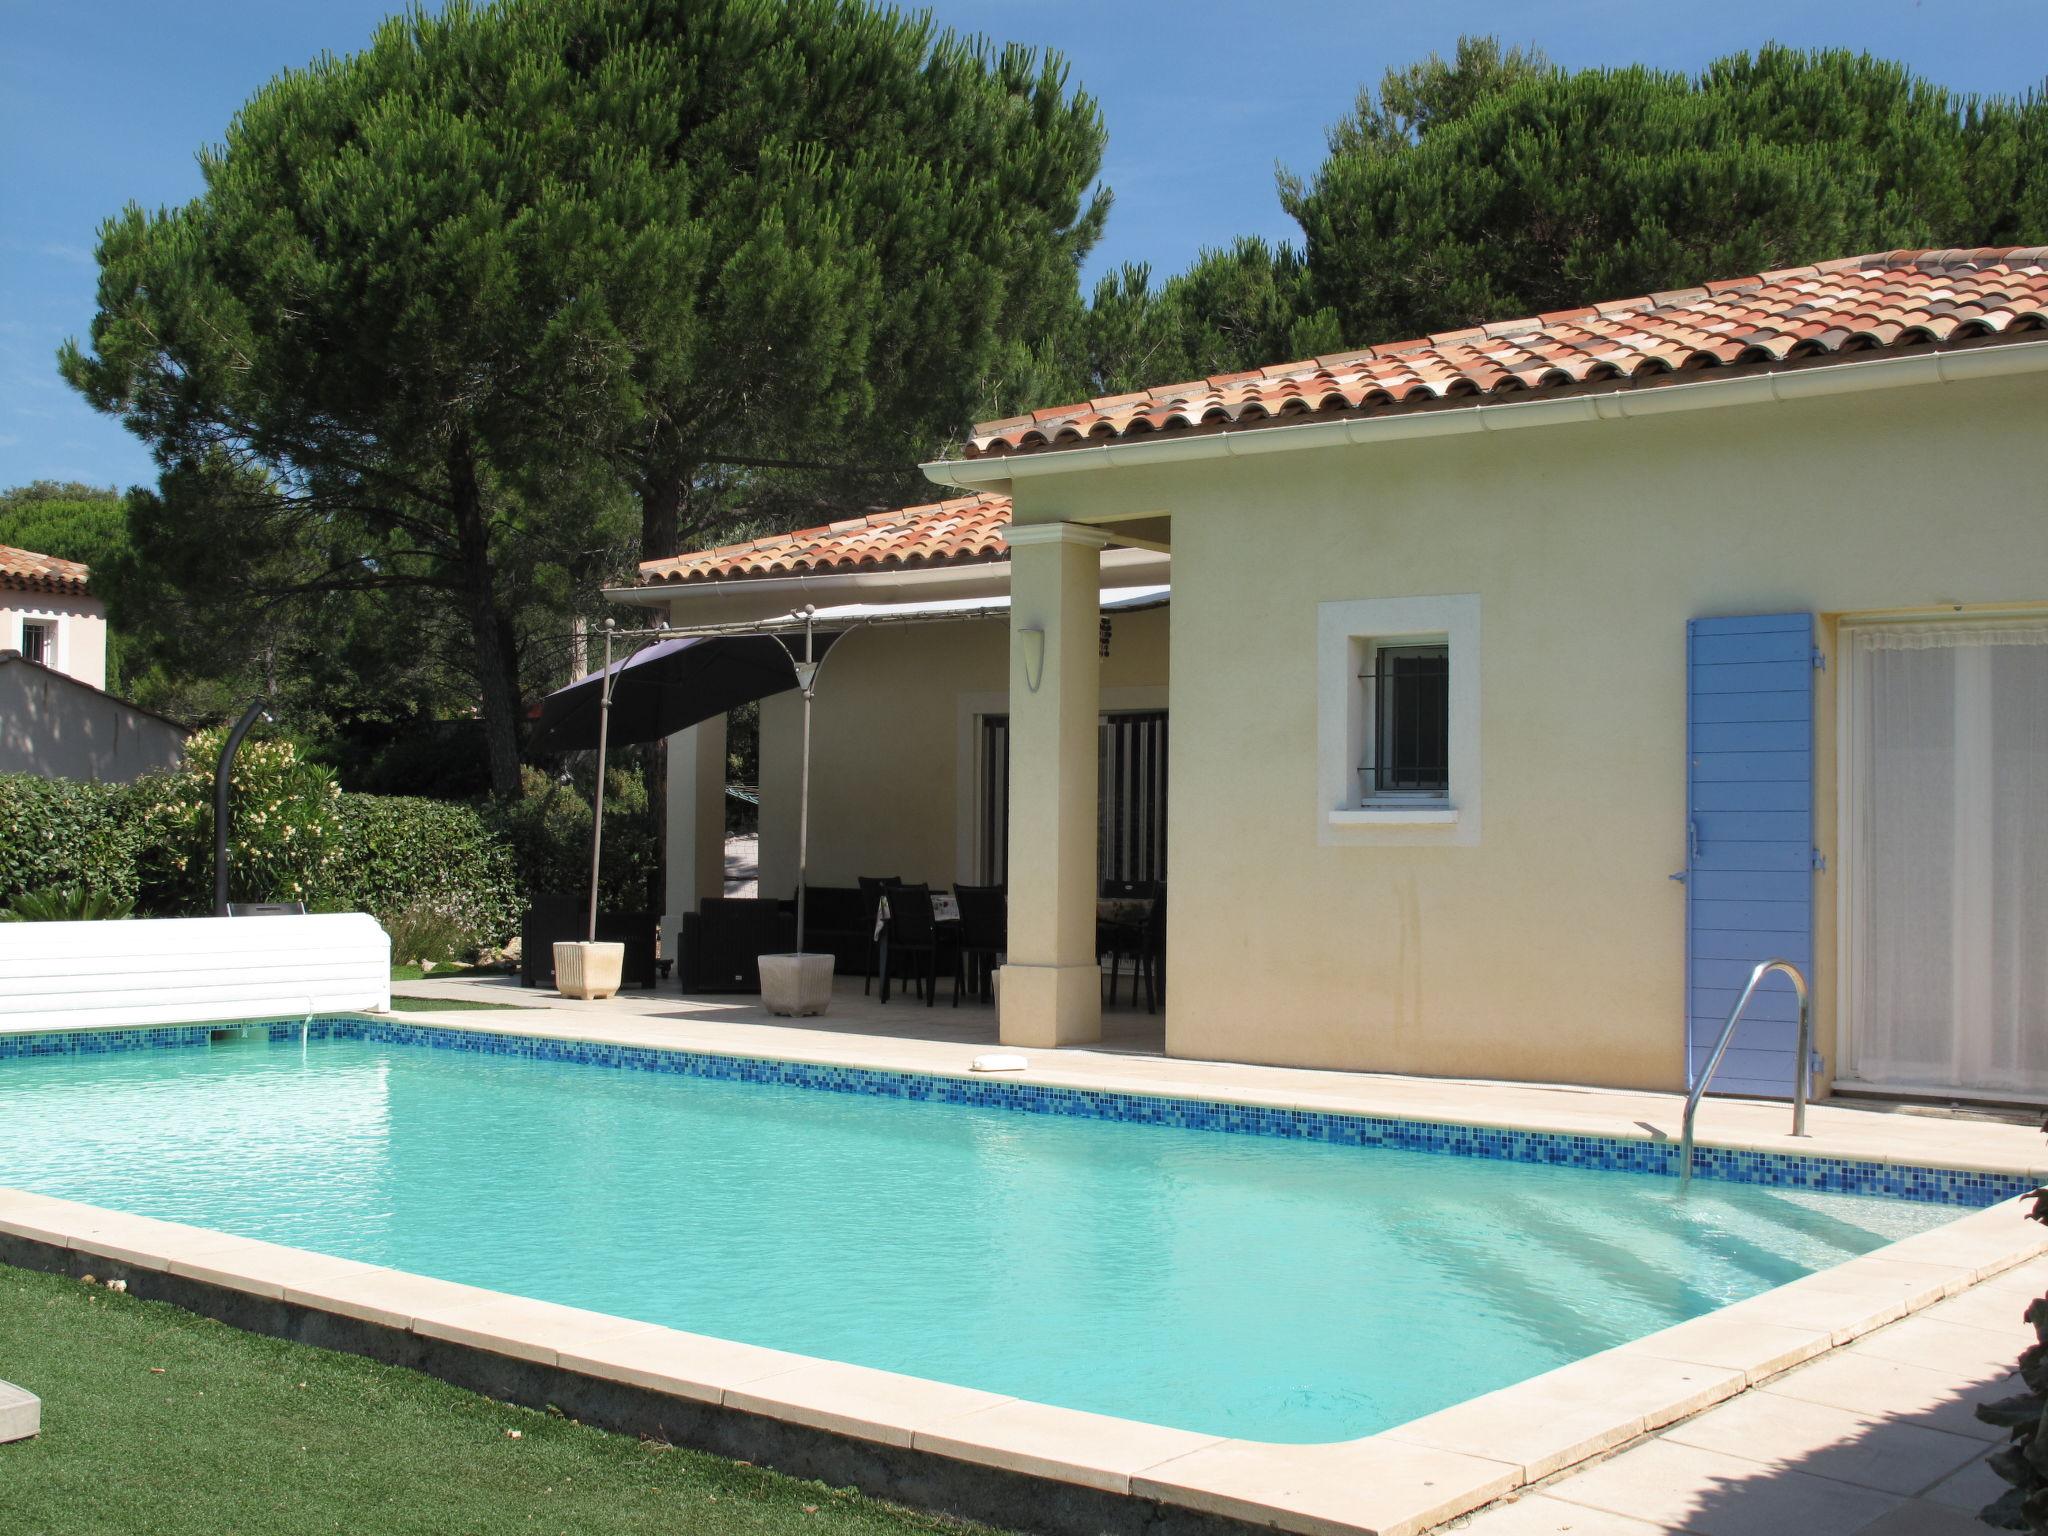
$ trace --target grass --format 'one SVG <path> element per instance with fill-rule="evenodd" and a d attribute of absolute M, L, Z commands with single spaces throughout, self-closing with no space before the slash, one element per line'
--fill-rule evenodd
<path fill-rule="evenodd" d="M 391 999 L 392 1009 L 415 1012 L 490 1009 L 517 1009 L 519 1004 L 476 1000 L 402 995 L 394 993 Z"/>
<path fill-rule="evenodd" d="M 455 962 L 437 962 L 431 976 L 434 980 L 449 979 L 478 975 L 505 975 L 511 973 L 505 966 L 478 966 Z M 405 963 L 392 966 L 391 976 L 394 981 L 414 981 L 428 979 L 429 975 L 418 963 Z"/>
<path fill-rule="evenodd" d="M 329 1532 L 438 1536 L 508 1532 L 689 1536 L 735 1533 L 888 1536 L 963 1531 L 957 1524 L 709 1455 L 607 1434 L 555 1415 L 503 1405 L 411 1371 L 238 1331 L 161 1303 L 141 1301 L 65 1278 L 0 1266 L 0 1367 L 44 1401 L 41 1436 L 0 1448 L 0 1526 L 13 1536 L 130 1536 L 150 1532 L 202 1532 L 228 1536 L 306 1536 Z"/>

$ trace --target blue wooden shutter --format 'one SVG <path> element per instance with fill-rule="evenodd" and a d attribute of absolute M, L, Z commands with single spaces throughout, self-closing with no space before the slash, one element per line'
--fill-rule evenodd
<path fill-rule="evenodd" d="M 1813 696 L 1817 653 L 1812 614 L 1693 619 L 1688 625 L 1687 949 L 1688 1083 L 1695 1082 L 1754 965 L 1768 958 L 1786 958 L 1813 980 Z M 1773 974 L 1758 991 L 1712 1083 L 1712 1092 L 1786 1098 L 1792 1091 L 1796 1030 L 1796 998 L 1786 978 Z"/>

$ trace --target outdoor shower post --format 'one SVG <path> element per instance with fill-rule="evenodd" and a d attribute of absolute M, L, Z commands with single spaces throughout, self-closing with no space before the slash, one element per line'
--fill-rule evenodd
<path fill-rule="evenodd" d="M 612 652 L 616 621 L 608 618 L 605 624 L 605 655 L 600 694 L 600 726 L 598 736 L 591 847 L 591 863 L 587 929 L 587 942 L 595 943 L 599 899 L 598 890 L 605 790 L 606 760 L 609 716 L 615 679 L 612 674 Z"/>
<path fill-rule="evenodd" d="M 264 699 L 260 697 L 252 700 L 224 743 L 216 766 L 214 792 L 214 853 L 215 857 L 214 916 L 228 916 L 229 876 L 228 846 L 230 779 L 233 760 L 245 736 L 259 717 L 269 719 Z"/>
<path fill-rule="evenodd" d="M 799 822 L 799 880 L 797 894 L 795 952 L 799 954 L 805 953 L 808 823 L 812 711 L 817 666 L 813 659 L 814 609 L 808 604 L 804 612 L 805 628 L 804 661 L 797 669 L 802 692 L 803 708 Z"/>

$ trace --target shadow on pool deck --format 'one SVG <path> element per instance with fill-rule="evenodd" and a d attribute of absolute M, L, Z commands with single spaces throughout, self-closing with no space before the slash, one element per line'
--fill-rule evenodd
<path fill-rule="evenodd" d="M 755 997 L 740 995 L 684 995 L 670 983 L 650 989 L 629 988 L 602 1002 L 573 1001 L 541 988 L 521 988 L 515 976 L 493 975 L 404 983 L 409 994 L 488 1001 L 555 1012 L 598 1012 L 607 1018 L 678 1019 L 902 1041 L 994 1046 L 998 1043 L 995 1008 L 966 995 L 954 1007 L 950 980 L 941 981 L 932 1006 L 898 989 L 884 1005 L 877 989 L 864 993 L 861 977 L 836 977 L 831 1011 L 816 1018 L 782 1018 L 769 1013 Z M 1132 1003 L 1128 974 L 1121 981 L 1116 1004 L 1103 1007 L 1103 1039 L 1085 1049 L 1116 1055 L 1163 1056 L 1165 1012 L 1147 1013 L 1141 1000 Z"/>
<path fill-rule="evenodd" d="M 2012 1365 L 2032 1334 L 2019 1317 L 2028 1297 L 2048 1286 L 2048 1263 L 2037 1260 L 1763 1384 L 1593 1465 L 1568 1473 L 1453 1526 L 1463 1536 L 1552 1536 L 1573 1531 L 1645 1536 L 1982 1536 L 1976 1513 L 2005 1487 L 1984 1462 L 2006 1436 L 1975 1418 L 1975 1407 L 2022 1390 Z"/>

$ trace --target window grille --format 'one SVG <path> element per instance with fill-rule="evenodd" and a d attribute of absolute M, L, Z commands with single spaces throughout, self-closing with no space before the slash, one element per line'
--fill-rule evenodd
<path fill-rule="evenodd" d="M 1370 723 L 1365 761 L 1360 764 L 1361 781 L 1367 796 L 1392 794 L 1447 795 L 1449 787 L 1448 645 L 1382 645 L 1373 648 L 1359 680 L 1366 693 L 1366 718 Z"/>

